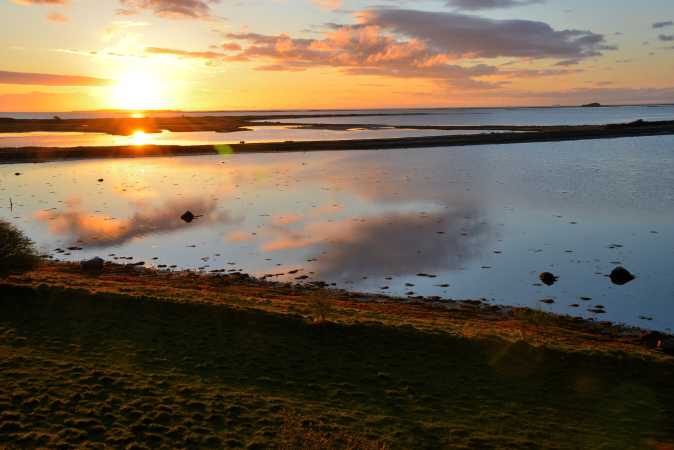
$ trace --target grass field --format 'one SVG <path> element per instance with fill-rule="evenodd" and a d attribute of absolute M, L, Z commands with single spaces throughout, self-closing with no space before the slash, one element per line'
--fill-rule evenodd
<path fill-rule="evenodd" d="M 671 449 L 674 444 L 674 364 L 670 358 L 565 318 L 529 321 L 525 312 L 498 318 L 480 309 L 439 309 L 431 304 L 394 307 L 394 300 L 359 301 L 347 295 L 318 290 L 309 292 L 226 277 L 117 273 L 88 278 L 69 266 L 52 265 L 24 275 L 7 277 L 0 285 L 0 447 L 15 448 L 373 448 L 640 448 Z M 313 297 L 325 295 L 332 305 L 325 322 L 311 321 Z"/>

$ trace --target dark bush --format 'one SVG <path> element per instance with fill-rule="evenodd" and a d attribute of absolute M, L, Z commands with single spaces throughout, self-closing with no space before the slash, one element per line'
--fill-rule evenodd
<path fill-rule="evenodd" d="M 10 224 L 0 220 L 0 277 L 12 273 L 20 273 L 32 269 L 38 264 L 39 260 L 32 241 L 23 235 L 23 233 Z"/>

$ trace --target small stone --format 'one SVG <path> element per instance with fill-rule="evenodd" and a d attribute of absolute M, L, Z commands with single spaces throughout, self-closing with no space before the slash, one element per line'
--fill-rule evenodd
<path fill-rule="evenodd" d="M 552 286 L 553 285 L 557 282 L 558 278 L 558 277 L 553 274 L 549 272 L 543 272 L 539 275 L 539 280 L 540 278 L 541 282 L 548 286 Z"/>
<path fill-rule="evenodd" d="M 544 299 L 540 300 L 541 303 L 548 304 L 552 304 L 556 302 L 552 299 Z"/>

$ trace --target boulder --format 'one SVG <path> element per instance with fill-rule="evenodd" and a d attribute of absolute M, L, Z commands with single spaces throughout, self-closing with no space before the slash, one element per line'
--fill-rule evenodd
<path fill-rule="evenodd" d="M 94 257 L 93 259 L 82 261 L 80 264 L 83 271 L 91 273 L 99 273 L 103 271 L 104 266 L 105 262 L 102 258 L 98 257 Z"/>
<path fill-rule="evenodd" d="M 195 218 L 194 214 L 190 211 L 188 210 L 180 217 L 181 219 L 182 220 L 187 223 L 191 223 Z"/>
<path fill-rule="evenodd" d="M 614 269 L 609 276 L 612 282 L 617 285 L 624 285 L 634 280 L 636 277 L 626 269 L 620 265 Z"/>

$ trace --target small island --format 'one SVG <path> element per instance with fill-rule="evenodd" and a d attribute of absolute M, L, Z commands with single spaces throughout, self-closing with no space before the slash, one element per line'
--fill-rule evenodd
<path fill-rule="evenodd" d="M 583 104 L 582 107 L 587 108 L 601 107 L 604 106 L 597 102 L 592 102 L 594 103 Z"/>

